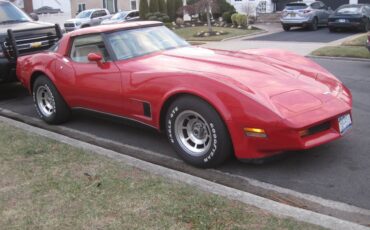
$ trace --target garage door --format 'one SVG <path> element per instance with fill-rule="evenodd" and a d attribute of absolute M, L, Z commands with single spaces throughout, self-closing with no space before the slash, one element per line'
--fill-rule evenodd
<path fill-rule="evenodd" d="M 330 7 L 334 10 L 338 8 L 340 6 L 345 4 L 349 4 L 349 0 L 322 0 L 323 3 Z M 367 0 L 369 1 L 370 1 L 370 0 Z"/>
<path fill-rule="evenodd" d="M 359 0 L 358 3 L 365 4 L 370 4 L 370 0 Z"/>
<path fill-rule="evenodd" d="M 278 0 L 276 3 L 276 10 L 278 11 L 282 11 L 285 7 L 286 4 L 290 2 L 294 2 L 297 0 Z"/>

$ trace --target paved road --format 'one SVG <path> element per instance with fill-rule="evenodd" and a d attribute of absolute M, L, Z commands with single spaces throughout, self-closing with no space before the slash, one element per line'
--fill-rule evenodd
<path fill-rule="evenodd" d="M 337 75 L 352 91 L 354 98 L 354 127 L 344 138 L 329 144 L 310 150 L 292 153 L 278 160 L 266 164 L 258 165 L 243 163 L 233 160 L 222 166 L 220 170 L 239 176 L 252 178 L 283 187 L 333 200 L 347 203 L 370 210 L 370 143 L 369 139 L 370 133 L 370 62 L 356 62 L 323 60 L 317 59 L 316 61 Z M 72 120 L 63 126 L 89 133 L 96 136 L 139 147 L 172 157 L 177 157 L 163 135 L 158 135 L 156 131 L 127 122 L 104 118 L 90 113 L 74 113 Z M 1 85 L 0 90 L 0 107 L 33 117 L 36 115 L 31 99 L 23 89 L 16 85 Z"/>
<path fill-rule="evenodd" d="M 276 33 L 251 38 L 243 39 L 246 40 L 264 41 L 283 42 L 301 42 L 320 43 L 324 43 L 331 42 L 351 36 L 357 33 L 356 31 L 347 31 L 332 33 L 331 34 L 327 28 L 321 28 L 316 31 L 311 31 L 307 29 L 303 28 L 297 28 L 287 32 L 283 31 Z"/>

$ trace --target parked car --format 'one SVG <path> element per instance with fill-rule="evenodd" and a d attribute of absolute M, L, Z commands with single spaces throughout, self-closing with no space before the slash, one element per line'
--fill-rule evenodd
<path fill-rule="evenodd" d="M 370 53 L 370 32 L 368 35 L 367 43 L 367 47 Z"/>
<path fill-rule="evenodd" d="M 60 28 L 52 24 L 40 22 L 36 22 L 10 2 L 0 0 L 0 82 L 5 82 L 14 81 L 17 79 L 15 75 L 16 60 L 19 56 L 47 49 L 53 45 L 58 40 L 61 35 Z M 36 19 L 37 15 L 32 16 Z"/>
<path fill-rule="evenodd" d="M 213 167 L 222 163 L 233 153 L 241 160 L 258 159 L 275 155 L 283 151 L 307 149 L 338 139 L 351 127 L 352 96 L 349 90 L 333 75 L 310 59 L 285 51 L 263 49 L 238 51 L 223 51 L 190 46 L 186 41 L 179 37 L 161 23 L 147 21 L 143 22 L 132 22 L 88 28 L 65 34 L 55 49 L 47 52 L 22 57 L 18 59 L 17 73 L 21 82 L 32 93 L 35 105 L 39 115 L 46 123 L 57 124 L 68 121 L 71 109 L 86 109 L 135 120 L 166 133 L 169 141 L 182 159 L 196 167 Z"/>
<path fill-rule="evenodd" d="M 366 32 L 370 30 L 370 6 L 363 4 L 347 4 L 349 5 L 344 5 L 338 8 L 334 13 L 334 14 L 329 17 L 329 28 L 332 33 L 338 29 L 344 29 L 342 28 L 350 29 L 354 29 Z"/>
<path fill-rule="evenodd" d="M 34 9 L 34 13 L 39 14 L 51 14 L 62 13 L 61 9 L 55 9 L 49 6 L 44 6 L 39 8 L 35 10 Z"/>
<path fill-rule="evenodd" d="M 313 30 L 317 30 L 319 26 L 327 26 L 329 16 L 333 11 L 328 7 L 321 1 L 315 1 L 310 3 L 308 2 L 296 2 L 288 3 L 282 13 L 281 19 L 280 19 L 282 26 L 285 31 L 289 31 L 293 27 L 307 27 Z"/>
<path fill-rule="evenodd" d="M 115 14 L 109 19 L 104 20 L 101 24 L 111 24 L 120 23 L 128 21 L 136 21 L 140 19 L 139 12 L 140 11 L 135 10 L 133 11 L 125 11 L 119 12 Z"/>
<path fill-rule="evenodd" d="M 64 25 L 66 32 L 69 32 L 78 29 L 93 26 L 100 25 L 103 20 L 108 19 L 111 17 L 110 12 L 106 9 L 91 9 L 80 12 L 76 17 L 77 18 L 67 20 L 64 24 Z"/>

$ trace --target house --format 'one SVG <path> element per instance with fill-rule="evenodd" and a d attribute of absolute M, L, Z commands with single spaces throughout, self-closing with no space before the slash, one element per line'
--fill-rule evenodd
<path fill-rule="evenodd" d="M 108 9 L 111 13 L 114 13 L 120 11 L 138 10 L 139 6 L 139 0 L 70 0 L 71 4 L 71 11 L 72 15 L 76 15 L 77 13 L 82 11 L 86 9 L 100 8 L 104 8 Z"/>
<path fill-rule="evenodd" d="M 242 13 L 246 13 L 246 10 L 248 10 L 260 13 L 271 13 L 275 11 L 279 11 L 283 10 L 286 4 L 290 2 L 296 2 L 299 0 L 228 0 L 228 2 L 234 6 L 238 12 Z M 320 0 L 323 2 L 328 6 L 332 8 L 333 9 L 335 9 L 344 4 L 356 4 L 360 3 L 365 4 L 370 4 L 370 0 Z M 312 2 L 314 0 L 306 0 L 307 1 L 311 1 Z"/>
<path fill-rule="evenodd" d="M 68 13 L 71 11 L 70 0 L 32 0 L 33 9 L 35 10 L 43 6 L 49 6 L 55 9 L 61 9 L 63 12 Z"/>

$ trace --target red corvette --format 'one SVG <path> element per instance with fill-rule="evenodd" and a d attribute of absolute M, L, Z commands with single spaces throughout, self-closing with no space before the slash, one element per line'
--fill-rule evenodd
<path fill-rule="evenodd" d="M 83 29 L 66 34 L 59 43 L 47 52 L 20 57 L 17 64 L 17 73 L 20 80 L 31 92 L 38 112 L 41 118 L 51 124 L 58 124 L 66 121 L 70 114 L 71 109 L 86 109 L 131 119 L 145 124 L 166 132 L 169 141 L 178 153 L 186 162 L 199 167 L 213 167 L 223 162 L 233 153 L 239 159 L 255 159 L 269 157 L 284 151 L 307 149 L 326 143 L 341 137 L 352 124 L 351 114 L 352 100 L 350 91 L 333 75 L 309 59 L 285 51 L 273 50 L 254 50 L 234 52 L 193 47 L 158 22 L 134 22 L 122 24 L 101 26 Z"/>

